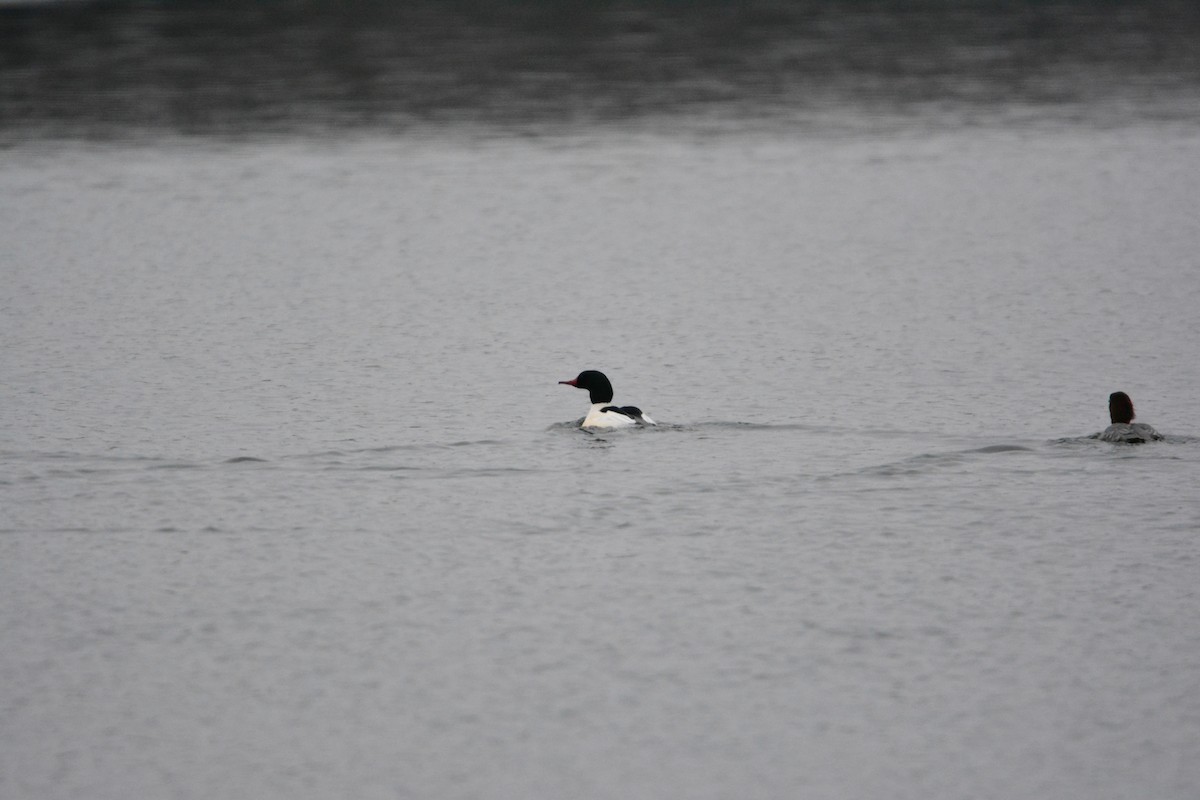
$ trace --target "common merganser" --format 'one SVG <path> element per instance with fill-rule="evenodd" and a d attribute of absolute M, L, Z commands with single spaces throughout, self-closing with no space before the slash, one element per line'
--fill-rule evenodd
<path fill-rule="evenodd" d="M 610 381 L 603 373 L 593 370 L 585 370 L 572 380 L 561 381 L 558 383 L 589 390 L 591 406 L 581 425 L 584 428 L 614 428 L 638 425 L 655 425 L 656 423 L 637 408 L 632 406 L 619 407 L 612 404 L 613 390 Z"/>
<path fill-rule="evenodd" d="M 1130 397 L 1125 392 L 1115 392 L 1110 395 L 1109 402 L 1110 417 L 1112 424 L 1103 432 L 1095 436 L 1103 441 L 1135 444 L 1149 441 L 1162 440 L 1164 437 L 1148 424 L 1133 422 L 1135 411 Z"/>

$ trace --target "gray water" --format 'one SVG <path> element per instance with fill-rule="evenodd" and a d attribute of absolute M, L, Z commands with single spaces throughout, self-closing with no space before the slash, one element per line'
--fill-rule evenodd
<path fill-rule="evenodd" d="M 716 62 L 732 87 L 766 80 L 703 48 L 664 83 L 605 81 L 523 97 L 516 110 L 458 99 L 450 117 L 376 96 L 359 124 L 319 97 L 230 123 L 237 105 L 215 101 L 197 129 L 152 103 L 115 122 L 56 88 L 0 126 L 0 678 L 0 798 L 1194 798 L 1200 789 L 1200 499 L 1200 313 L 1200 106 L 1190 62 L 1110 56 L 1097 90 L 1032 100 L 1020 86 L 1072 85 L 1073 53 L 1104 53 L 1103 41 L 1064 38 L 1063 57 L 973 93 L 979 76 L 941 71 L 932 95 L 880 107 L 861 72 L 826 62 L 805 94 L 806 66 L 746 100 L 702 102 L 678 88 Z M 560 382 L 589 367 L 607 372 L 618 394 L 662 423 L 655 428 L 592 435 L 577 428 L 588 398 Z M 1121 388 L 1167 440 L 1141 446 L 1100 443 L 1108 393 Z M 1014 52 L 1055 50 L 1032 33 L 996 43 L 991 64 Z M 563 117 L 602 87 L 623 111 Z M 907 29 L 908 16 L 876 8 L 868 26 Z M 995 21 L 983 11 L 958 22 L 983 32 Z M 44 39 L 65 22 L 54 14 L 33 26 Z M 59 74 L 39 55 L 23 74 Z M 676 24 L 666 10 L 638 30 Z M 663 91 L 678 103 L 648 111 Z"/>

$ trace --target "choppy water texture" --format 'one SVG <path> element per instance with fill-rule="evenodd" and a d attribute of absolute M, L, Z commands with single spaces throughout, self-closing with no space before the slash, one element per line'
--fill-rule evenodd
<path fill-rule="evenodd" d="M 1200 500 L 1200 357 L 1200 140 L 1193 9 L 1162 3 L 1152 13 L 1098 6 L 719 5 L 570 12 L 555 4 L 341 9 L 280 4 L 252 11 L 170 5 L 43 6 L 0 12 L 0 340 L 0 798 L 1194 798 L 1200 789 Z M 556 382 L 596 367 L 661 426 L 601 435 L 577 429 L 587 396 Z M 1137 446 L 1101 443 L 1108 393 L 1121 388 L 1167 441 Z"/>

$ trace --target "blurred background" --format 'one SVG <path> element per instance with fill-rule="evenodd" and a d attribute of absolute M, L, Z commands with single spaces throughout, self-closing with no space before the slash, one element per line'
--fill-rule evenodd
<path fill-rule="evenodd" d="M 1200 5 L 1182 0 L 1139 2 L 995 2 L 711 0 L 704 2 L 571 2 L 563 0 L 480 2 L 283 0 L 276 2 L 8 2 L 0 4 L 0 136 L 9 141 L 38 136 L 108 138 L 167 133 L 234 136 L 361 129 L 401 131 L 451 124 L 523 129 L 620 123 L 741 127 L 775 123 L 876 128 L 934 117 L 938 125 L 983 124 L 1005 118 L 1047 117 L 1112 125 L 1131 116 L 1192 120 L 1200 111 Z"/>

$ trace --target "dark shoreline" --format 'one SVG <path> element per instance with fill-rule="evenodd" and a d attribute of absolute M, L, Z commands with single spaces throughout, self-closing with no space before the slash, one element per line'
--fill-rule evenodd
<path fill-rule="evenodd" d="M 1003 116 L 1014 108 L 1104 123 L 1105 114 L 1188 121 L 1200 115 L 1200 7 L 1172 1 L 1126 7 L 1109 3 L 944 4 L 940 3 L 613 3 L 586 7 L 560 2 L 465 3 L 287 2 L 273 4 L 104 2 L 0 6 L 0 137 L 40 136 L 99 139 L 150 132 L 204 136 L 473 124 L 487 126 L 623 124 L 647 119 L 784 120 L 801 125 L 844 111 L 887 118 L 947 114 L 967 119 Z"/>

